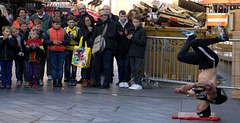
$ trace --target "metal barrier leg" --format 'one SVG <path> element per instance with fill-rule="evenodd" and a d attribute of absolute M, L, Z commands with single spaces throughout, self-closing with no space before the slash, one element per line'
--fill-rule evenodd
<path fill-rule="evenodd" d="M 146 78 L 143 78 L 142 80 L 143 88 L 146 88 L 147 86 L 151 89 L 153 89 L 151 85 L 150 84 L 151 80 Z M 154 84 L 155 87 L 157 87 L 161 88 L 160 84 L 157 80 Z M 144 81 L 145 81 L 145 82 L 144 83 Z"/>

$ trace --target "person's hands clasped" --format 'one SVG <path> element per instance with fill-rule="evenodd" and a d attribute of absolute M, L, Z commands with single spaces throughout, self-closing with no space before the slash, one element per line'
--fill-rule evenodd
<path fill-rule="evenodd" d="M 128 34 L 130 35 L 127 35 L 127 39 L 131 40 L 129 39 L 131 39 L 133 35 L 132 34 Z"/>
<path fill-rule="evenodd" d="M 56 45 L 61 45 L 63 43 L 59 41 L 54 41 L 53 44 Z"/>
<path fill-rule="evenodd" d="M 33 44 L 32 49 L 36 49 L 36 46 L 34 45 Z"/>

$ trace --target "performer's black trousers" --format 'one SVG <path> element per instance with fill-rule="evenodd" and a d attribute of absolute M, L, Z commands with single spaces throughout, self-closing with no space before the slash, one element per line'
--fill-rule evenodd
<path fill-rule="evenodd" d="M 195 65 L 199 65 L 199 69 L 202 69 L 213 68 L 217 67 L 217 65 L 219 61 L 219 59 L 216 53 L 211 50 L 211 49 L 207 47 L 211 44 L 217 43 L 221 41 L 220 39 L 216 38 L 197 39 L 196 38 L 193 34 L 191 37 L 190 35 L 188 39 L 187 39 L 186 43 L 179 52 L 177 58 L 180 61 L 186 63 Z M 193 48 L 195 52 L 189 52 L 190 47 L 192 47 Z"/>

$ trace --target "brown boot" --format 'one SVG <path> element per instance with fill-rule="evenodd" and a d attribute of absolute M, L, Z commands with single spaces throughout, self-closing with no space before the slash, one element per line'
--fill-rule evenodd
<path fill-rule="evenodd" d="M 93 85 L 94 83 L 94 79 L 90 79 L 90 85 Z"/>
<path fill-rule="evenodd" d="M 87 79 L 82 79 L 82 85 L 83 87 L 87 87 L 88 85 Z"/>

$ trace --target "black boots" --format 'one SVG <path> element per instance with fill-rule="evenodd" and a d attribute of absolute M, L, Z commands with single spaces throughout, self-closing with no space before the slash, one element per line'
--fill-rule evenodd
<path fill-rule="evenodd" d="M 53 85 L 54 87 L 58 87 L 58 85 L 57 80 L 53 80 Z"/>
<path fill-rule="evenodd" d="M 62 87 L 62 81 L 53 80 L 53 86 L 56 87 Z"/>
<path fill-rule="evenodd" d="M 62 81 L 58 81 L 58 87 L 62 87 Z"/>

